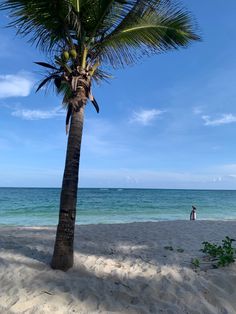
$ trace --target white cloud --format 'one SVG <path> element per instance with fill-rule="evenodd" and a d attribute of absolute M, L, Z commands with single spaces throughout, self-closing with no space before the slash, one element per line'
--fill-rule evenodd
<path fill-rule="evenodd" d="M 0 99 L 12 97 L 25 97 L 29 95 L 33 86 L 34 82 L 30 73 L 24 72 L 20 72 L 16 74 L 14 74 L 0 75 Z"/>
<path fill-rule="evenodd" d="M 151 171 L 139 169 L 121 169 L 102 169 L 98 170 L 94 169 L 82 169 L 80 173 L 81 181 L 81 186 L 94 186 L 95 181 L 97 187 L 108 187 L 151 188 L 185 188 L 183 189 L 195 188 L 199 189 L 206 188 L 211 188 L 215 189 L 223 187 L 227 188 L 231 185 L 232 187 L 232 179 L 230 180 L 229 176 L 219 175 L 211 173 L 202 173 L 180 172 L 173 172 Z"/>
<path fill-rule="evenodd" d="M 218 166 L 218 170 L 224 173 L 224 174 L 231 175 L 232 173 L 236 173 L 236 164 L 223 164 L 225 165 Z"/>
<path fill-rule="evenodd" d="M 216 119 L 211 119 L 211 117 L 207 115 L 202 116 L 202 118 L 204 121 L 204 125 L 209 126 L 217 126 L 225 124 L 235 123 L 236 121 L 236 115 L 234 115 L 230 113 L 231 114 L 222 114 L 222 116 L 220 118 Z"/>
<path fill-rule="evenodd" d="M 231 178 L 236 179 L 236 175 L 235 174 L 234 174 L 227 175 Z"/>
<path fill-rule="evenodd" d="M 134 111 L 133 116 L 130 121 L 139 123 L 143 125 L 148 125 L 159 116 L 165 112 L 157 109 L 150 109 L 148 110 L 140 110 L 139 112 L 135 112 Z"/>
<path fill-rule="evenodd" d="M 200 107 L 194 107 L 193 109 L 193 113 L 196 115 L 202 114 L 203 112 L 202 108 Z"/>
<path fill-rule="evenodd" d="M 59 116 L 64 115 L 64 113 L 60 107 L 49 111 L 37 110 L 19 109 L 18 109 L 12 112 L 12 116 L 13 116 L 24 119 L 25 120 L 33 120 L 50 119 Z"/>
<path fill-rule="evenodd" d="M 224 180 L 220 175 L 219 177 L 217 177 L 213 178 L 213 182 L 220 182 Z"/>

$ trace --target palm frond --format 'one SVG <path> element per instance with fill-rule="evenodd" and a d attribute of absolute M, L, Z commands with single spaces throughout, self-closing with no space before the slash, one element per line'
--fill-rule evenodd
<path fill-rule="evenodd" d="M 48 63 L 42 62 L 34 62 L 34 63 L 43 67 L 44 67 L 54 70 L 59 70 L 57 68 L 52 65 Z"/>
<path fill-rule="evenodd" d="M 101 112 L 100 111 L 99 105 L 98 104 L 95 98 L 94 97 L 92 101 L 91 99 L 91 101 L 97 113 Z"/>
<path fill-rule="evenodd" d="M 192 41 L 199 40 L 199 36 L 195 32 L 195 25 L 193 24 L 191 15 L 183 9 L 171 6 L 169 2 L 165 1 L 160 1 L 155 5 L 148 6 L 146 1 L 141 0 L 130 12 L 117 28 L 103 40 L 99 47 L 97 46 L 101 59 L 106 63 L 110 64 L 114 67 L 121 66 L 134 63 L 144 56 L 148 56 L 152 54 L 182 47 L 187 47 Z"/>
<path fill-rule="evenodd" d="M 70 34 L 69 30 L 71 21 L 75 18 L 75 15 L 71 9 L 70 1 L 60 0 L 52 0 L 48 1 L 42 0 L 4 0 L 0 5 L 0 10 L 8 10 L 10 14 L 9 15 L 12 20 L 8 26 L 17 28 L 17 34 L 29 37 L 29 40 L 39 46 L 44 50 L 50 50 L 62 42 L 64 43 L 70 41 Z"/>
<path fill-rule="evenodd" d="M 69 103 L 69 99 L 72 97 L 73 93 L 73 92 L 69 84 L 63 81 L 62 81 L 59 87 L 57 88 L 56 89 L 57 94 L 62 95 L 63 97 L 63 99 L 62 104 L 66 107 L 67 107 Z"/>
<path fill-rule="evenodd" d="M 91 4 L 88 6 L 86 2 L 86 9 L 84 6 L 81 12 L 81 19 L 84 27 L 87 32 L 91 35 L 96 37 L 103 34 L 107 31 L 109 31 L 119 24 L 122 20 L 128 13 L 133 6 L 138 0 L 91 0 Z"/>
<path fill-rule="evenodd" d="M 39 85 L 38 86 L 36 90 L 37 93 L 39 90 L 53 79 L 59 78 L 60 77 L 56 74 L 54 73 L 48 76 L 44 79 L 43 79 Z"/>
<path fill-rule="evenodd" d="M 109 80 L 113 78 L 113 76 L 100 68 L 97 68 L 93 75 L 93 77 L 92 77 L 94 81 L 98 84 L 99 84 L 103 81 L 109 82 Z"/>

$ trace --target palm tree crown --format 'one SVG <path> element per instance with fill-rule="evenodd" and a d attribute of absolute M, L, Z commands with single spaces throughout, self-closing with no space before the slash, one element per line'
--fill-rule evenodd
<path fill-rule="evenodd" d="M 194 30 L 191 15 L 185 10 L 167 0 L 36 0 L 3 0 L 0 9 L 9 10 L 11 19 L 9 26 L 17 27 L 17 33 L 24 36 L 28 36 L 29 40 L 48 53 L 51 63 L 38 62 L 39 65 L 46 67 L 49 71 L 48 75 L 39 85 L 38 90 L 45 84 L 53 80 L 58 90 L 64 93 L 64 102 L 68 104 L 79 83 L 85 85 L 87 97 L 92 101 L 97 111 L 99 110 L 98 106 L 91 93 L 91 84 L 92 80 L 98 81 L 110 77 L 101 67 L 108 66 L 115 68 L 135 63 L 145 56 L 187 46 L 192 41 L 200 39 Z M 76 106 L 76 102 L 72 101 L 72 105 Z"/>

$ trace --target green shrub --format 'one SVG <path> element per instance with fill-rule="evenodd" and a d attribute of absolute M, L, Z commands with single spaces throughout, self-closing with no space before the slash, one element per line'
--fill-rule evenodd
<path fill-rule="evenodd" d="M 195 268 L 199 268 L 200 267 L 200 263 L 199 259 L 195 258 L 197 259 L 192 259 L 191 264 L 192 262 L 192 264 Z"/>
<path fill-rule="evenodd" d="M 232 247 L 232 243 L 236 240 L 229 238 L 227 235 L 223 241 L 222 239 L 222 245 L 217 245 L 213 243 L 205 242 L 201 243 L 205 246 L 201 250 L 202 252 L 208 254 L 211 261 L 216 261 L 217 263 L 212 266 L 219 267 L 223 267 L 228 265 L 234 262 L 235 260 L 235 255 L 236 251 L 234 247 Z"/>

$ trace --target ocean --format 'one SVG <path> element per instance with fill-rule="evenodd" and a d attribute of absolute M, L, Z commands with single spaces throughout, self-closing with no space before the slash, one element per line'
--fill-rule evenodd
<path fill-rule="evenodd" d="M 192 205 L 197 206 L 197 220 L 231 220 L 236 219 L 236 191 L 210 190 L 182 190 L 148 189 L 123 189 L 111 188 L 107 189 L 95 188 L 82 188 L 78 190 L 77 217 L 76 224 L 120 223 L 171 220 L 188 220 Z M 0 225 L 49 226 L 57 224 L 59 207 L 60 189 L 54 188 L 0 188 Z"/>

